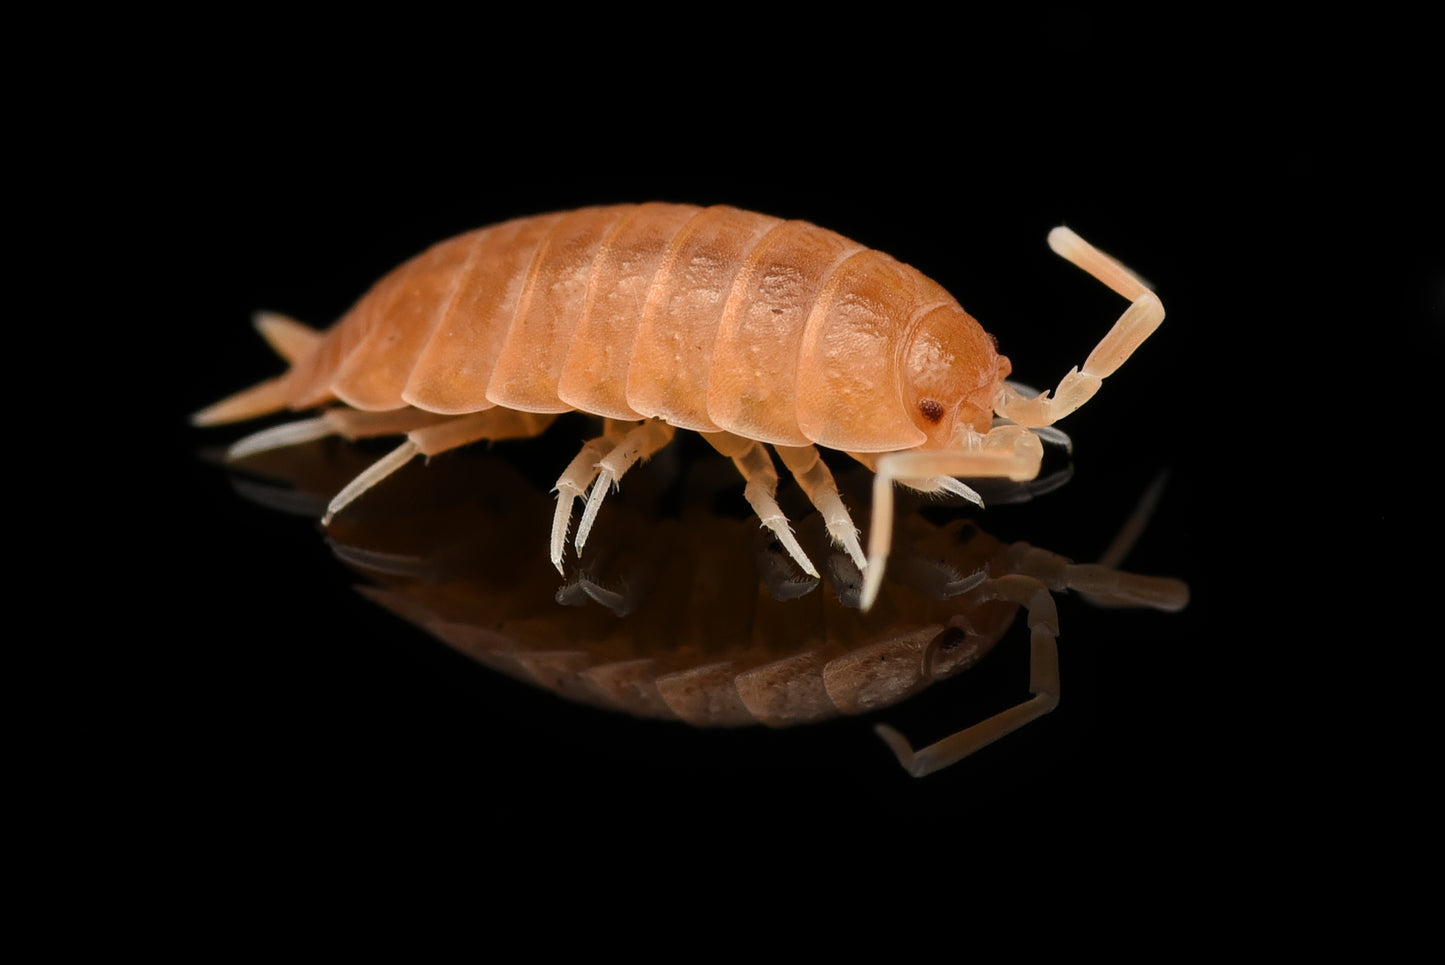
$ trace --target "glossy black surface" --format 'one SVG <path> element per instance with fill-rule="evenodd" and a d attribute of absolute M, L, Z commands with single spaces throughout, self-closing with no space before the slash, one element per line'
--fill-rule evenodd
<path fill-rule="evenodd" d="M 279 91 L 261 94 L 195 146 L 196 202 L 170 211 L 155 246 L 156 299 L 170 355 L 151 424 L 166 437 L 164 544 L 168 563 L 143 604 L 155 631 L 159 690 L 151 752 L 191 818 L 230 829 L 238 848 L 435 833 L 453 839 L 647 840 L 649 860 L 677 858 L 669 842 L 714 851 L 719 840 L 772 840 L 854 829 L 864 850 L 939 848 L 938 841 L 1116 841 L 1137 849 L 1199 823 L 1203 800 L 1229 810 L 1250 793 L 1260 737 L 1244 704 L 1281 677 L 1259 667 L 1292 629 L 1279 623 L 1276 574 L 1340 561 L 1299 561 L 1292 540 L 1292 503 L 1329 469 L 1310 468 L 1296 427 L 1319 422 L 1321 397 L 1353 413 L 1367 403 L 1396 319 L 1420 319 L 1439 270 L 1416 248 L 1386 251 L 1382 223 L 1334 232 L 1346 196 L 1327 137 L 1258 138 L 1228 126 L 1197 135 L 1197 104 L 1162 105 L 1167 137 L 1151 141 L 1152 122 L 1104 122 L 1075 102 L 1038 110 L 1022 139 L 970 125 L 970 92 L 916 110 L 917 128 L 877 142 L 826 136 L 839 122 L 819 119 L 759 145 L 734 132 L 724 145 L 686 124 L 673 131 L 602 122 L 525 123 L 545 106 L 512 103 L 500 124 L 454 142 L 403 122 L 405 104 L 380 103 L 386 136 L 360 123 L 377 112 L 360 100 L 344 114 L 299 109 Z M 1170 489 L 1128 568 L 1186 579 L 1194 598 L 1183 614 L 1095 610 L 1074 599 L 1060 603 L 1063 702 L 1053 715 L 950 770 L 918 782 L 900 771 L 865 719 L 786 731 L 701 732 L 581 709 L 487 671 L 358 597 L 313 520 L 280 516 L 237 497 L 227 473 L 195 456 L 244 432 L 190 430 L 186 414 L 281 368 L 248 324 L 258 307 L 328 326 L 381 274 L 436 240 L 504 218 L 591 203 L 654 200 L 729 204 L 812 221 L 895 255 L 942 282 L 999 340 L 1019 379 L 1045 389 L 1085 357 L 1124 302 L 1047 250 L 1046 231 L 1064 222 L 1150 279 L 1169 313 L 1159 332 L 1064 427 L 1075 439 L 1075 479 L 1043 500 L 992 511 L 989 531 L 1085 560 L 1104 547 L 1154 473 L 1171 470 Z M 978 718 L 998 687 L 1023 698 L 1027 667 L 1020 633 L 986 666 L 881 716 L 920 742 Z M 1106 30 L 1063 44 L 1071 61 L 1120 62 Z M 1321 346 L 1329 319 L 1363 336 Z M 1352 272 L 1393 280 L 1364 298 Z M 1367 206 L 1392 209 L 1387 183 Z M 1400 206 L 1412 226 L 1425 215 Z"/>

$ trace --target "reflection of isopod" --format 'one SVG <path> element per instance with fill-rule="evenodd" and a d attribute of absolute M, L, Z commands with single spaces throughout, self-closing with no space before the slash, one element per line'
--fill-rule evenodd
<path fill-rule="evenodd" d="M 471 452 L 467 457 L 399 476 L 394 485 L 335 519 L 328 534 L 338 555 L 371 579 L 367 596 L 492 668 L 579 702 L 636 715 L 716 728 L 756 723 L 782 727 L 884 709 L 974 665 L 1005 635 L 1023 607 L 1031 633 L 1030 699 L 919 751 L 886 724 L 877 728 L 909 772 L 919 776 L 941 769 L 1054 708 L 1058 700 L 1057 617 L 1052 594 L 1071 589 L 1098 603 L 1178 610 L 1189 594 L 1178 580 L 1121 573 L 1116 567 L 1154 499 L 1151 493 L 1101 564 L 1079 565 L 1028 544 L 1003 544 L 962 518 L 937 527 L 917 514 L 900 516 L 892 566 L 872 611 L 857 609 L 860 574 L 846 553 L 830 546 L 820 514 L 800 510 L 797 539 L 820 562 L 821 581 L 799 580 L 750 523 L 711 512 L 715 462 L 694 462 L 685 484 L 668 481 L 669 468 L 656 462 L 637 471 L 614 509 L 599 520 L 591 549 L 576 573 L 562 582 L 544 556 L 513 551 L 554 511 L 546 494 L 521 479 L 500 453 Z M 336 462 L 360 454 L 332 450 L 322 467 L 327 474 L 346 470 Z M 300 462 L 310 446 L 255 457 Z M 850 495 L 859 474 L 844 473 L 839 482 Z M 327 499 L 337 480 L 316 483 Z"/>
<path fill-rule="evenodd" d="M 357 476 L 329 505 L 332 515 L 418 454 L 432 455 L 478 440 L 536 436 L 561 412 L 577 410 L 605 418 L 605 428 L 561 474 L 551 528 L 551 561 L 560 572 L 574 501 L 591 490 L 574 541 L 580 554 L 605 496 L 628 469 L 669 443 L 676 428 L 695 430 L 732 461 L 746 479 L 745 498 L 803 571 L 818 576 L 776 499 L 777 472 L 765 447 L 771 444 L 824 519 L 831 540 L 867 575 L 861 595 L 865 610 L 878 594 L 891 539 L 888 525 L 873 526 L 866 561 L 857 531 L 817 446 L 844 451 L 874 471 L 874 518 L 889 520 L 894 481 L 923 492 L 951 492 L 981 503 L 976 492 L 952 476 L 1034 478 L 1040 469 L 1039 430 L 1079 407 L 1163 320 L 1163 305 L 1134 275 L 1063 227 L 1048 236 L 1054 250 L 1133 302 L 1082 366 L 1064 376 L 1053 396 L 1030 397 L 1005 380 L 1012 369 L 991 338 L 939 285 L 888 256 L 813 225 L 733 209 L 654 204 L 592 208 L 514 220 L 440 243 L 387 275 L 333 328 L 322 335 L 277 316 L 260 316 L 261 331 L 293 365 L 288 372 L 197 413 L 194 421 L 205 425 L 341 401 L 321 417 L 260 432 L 232 450 L 241 455 L 336 432 L 350 437 L 405 433 L 406 442 Z"/>

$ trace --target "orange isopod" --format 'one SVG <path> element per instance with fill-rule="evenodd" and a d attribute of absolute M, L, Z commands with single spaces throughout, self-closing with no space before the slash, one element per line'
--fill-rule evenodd
<path fill-rule="evenodd" d="M 560 413 L 577 410 L 604 418 L 603 435 L 587 443 L 559 478 L 549 554 L 560 572 L 575 500 L 588 497 L 573 543 L 580 555 L 605 495 L 633 465 L 664 447 L 679 428 L 698 432 L 741 471 L 750 506 L 805 573 L 818 575 L 775 499 L 778 475 L 766 447 L 771 445 L 822 516 L 831 539 L 864 571 L 862 605 L 869 608 L 879 592 L 891 536 L 886 523 L 871 528 L 867 555 L 818 446 L 843 451 L 874 471 L 873 520 L 891 520 L 893 482 L 924 492 L 951 492 L 982 505 L 977 493 L 954 476 L 1035 479 L 1043 459 L 1039 431 L 1083 404 L 1164 319 L 1161 301 L 1133 273 L 1062 226 L 1048 235 L 1052 249 L 1132 302 L 1081 367 L 1067 373 L 1053 394 L 1032 395 L 1006 380 L 1012 369 L 991 336 L 939 285 L 905 264 L 818 226 L 730 208 L 651 203 L 596 207 L 517 219 L 445 240 L 389 273 L 325 334 L 273 314 L 258 315 L 260 332 L 291 364 L 287 372 L 194 414 L 194 423 L 208 425 L 341 402 L 318 417 L 257 432 L 231 448 L 238 456 L 336 433 L 350 438 L 405 433 L 407 441 L 360 474 L 331 501 L 328 518 L 418 454 L 433 455 L 474 441 L 536 436 Z"/>

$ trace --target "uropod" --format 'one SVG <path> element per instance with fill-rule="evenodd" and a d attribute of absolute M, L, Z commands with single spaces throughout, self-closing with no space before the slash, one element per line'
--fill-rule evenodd
<path fill-rule="evenodd" d="M 1040 432 L 1087 401 L 1164 319 L 1162 303 L 1133 273 L 1062 226 L 1047 236 L 1053 250 L 1131 302 L 1081 367 L 1067 372 L 1053 393 L 1032 394 L 1007 381 L 1013 367 L 987 332 L 941 286 L 905 264 L 818 226 L 730 208 L 653 203 L 596 207 L 516 219 L 441 242 L 389 273 L 324 334 L 272 313 L 257 316 L 259 331 L 290 364 L 288 371 L 193 415 L 201 426 L 329 405 L 319 416 L 260 431 L 231 447 L 235 457 L 335 434 L 351 438 L 403 434 L 406 441 L 358 475 L 329 503 L 327 519 L 418 455 L 429 456 L 477 441 L 538 436 L 560 412 L 579 411 L 603 418 L 603 428 L 560 473 L 549 545 L 551 563 L 561 572 L 576 501 L 586 499 L 572 544 L 580 557 L 606 495 L 634 465 L 669 444 L 676 429 L 694 430 L 733 462 L 745 481 L 744 498 L 802 571 L 818 576 L 777 500 L 778 473 L 767 447 L 777 454 L 823 519 L 830 539 L 863 571 L 862 607 L 876 601 L 890 547 L 893 485 L 983 502 L 959 477 L 1032 480 L 1043 461 Z M 867 554 L 819 447 L 841 451 L 875 472 Z"/>

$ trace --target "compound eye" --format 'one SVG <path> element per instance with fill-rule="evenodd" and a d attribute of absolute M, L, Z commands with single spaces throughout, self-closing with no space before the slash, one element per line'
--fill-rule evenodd
<path fill-rule="evenodd" d="M 946 411 L 943 404 L 933 399 L 924 399 L 919 402 L 919 410 L 923 417 L 929 422 L 936 425 L 943 417 Z"/>
<path fill-rule="evenodd" d="M 924 669 L 930 679 L 936 680 L 948 676 L 977 659 L 976 646 L 970 644 L 967 632 L 960 627 L 949 626 L 939 633 L 929 644 L 925 650 Z"/>

